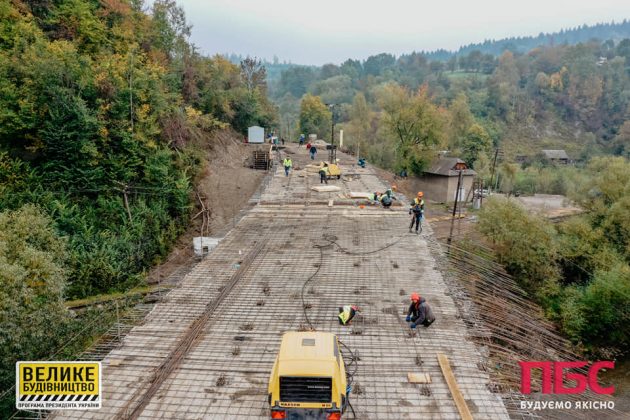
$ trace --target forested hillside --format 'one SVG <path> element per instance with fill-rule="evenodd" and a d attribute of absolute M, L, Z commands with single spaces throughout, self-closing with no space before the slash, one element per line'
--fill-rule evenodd
<path fill-rule="evenodd" d="M 630 320 L 627 309 L 630 304 L 630 236 L 628 232 L 628 183 L 630 144 L 630 38 L 618 40 L 591 41 L 574 45 L 547 45 L 520 54 L 505 50 L 499 57 L 476 50 L 444 62 L 416 53 L 396 57 L 385 52 L 362 61 L 349 59 L 340 65 L 328 64 L 319 68 L 295 67 L 283 71 L 272 92 L 281 112 L 281 130 L 295 138 L 300 132 L 330 138 L 332 120 L 344 131 L 344 147 L 377 166 L 418 175 L 443 152 L 465 159 L 487 186 L 509 195 L 543 193 L 565 195 L 586 211 L 581 216 L 556 224 L 530 213 L 513 200 L 488 200 L 479 215 L 479 230 L 492 244 L 499 260 L 566 335 L 589 351 L 610 357 L 626 352 L 630 341 Z M 542 149 L 564 149 L 576 164 L 558 167 L 543 156 Z M 492 167 L 496 155 L 498 161 L 493 174 Z"/>
<path fill-rule="evenodd" d="M 211 131 L 230 126 L 241 133 L 251 124 L 271 125 L 275 117 L 275 109 L 266 98 L 265 69 L 254 59 L 235 65 L 220 56 L 209 58 L 200 56 L 188 40 L 190 30 L 182 10 L 172 0 L 153 1 L 148 15 L 141 0 L 4 0 L 0 2 L 0 331 L 0 390 L 10 386 L 15 361 L 45 359 L 77 329 L 63 306 L 63 300 L 128 288 L 142 282 L 144 270 L 167 253 L 175 238 L 189 222 L 195 177 L 202 166 Z"/>
<path fill-rule="evenodd" d="M 447 62 L 431 61 L 421 54 L 415 53 L 398 57 L 385 53 L 361 61 L 349 59 L 340 65 L 328 64 L 320 68 L 293 67 L 283 72 L 279 81 L 272 86 L 272 93 L 280 109 L 282 127 L 285 133 L 299 133 L 300 101 L 306 93 L 320 98 L 322 103 L 338 103 L 336 119 L 345 130 L 344 140 L 354 148 L 361 142 L 362 154 L 375 163 L 391 169 L 413 169 L 408 158 L 413 155 L 418 162 L 433 158 L 435 150 L 446 149 L 457 155 L 465 156 L 471 165 L 479 158 L 485 163 L 493 147 L 502 147 L 510 158 L 520 154 L 534 156 L 542 149 L 567 149 L 573 159 L 582 159 L 601 153 L 627 154 L 630 125 L 627 121 L 630 99 L 630 38 L 616 42 L 611 41 L 541 47 L 522 55 L 506 51 L 499 57 L 475 51 Z M 409 109 L 412 101 L 426 101 L 436 108 L 436 118 L 428 120 L 425 126 L 414 125 L 415 134 L 401 132 L 399 122 L 416 117 L 425 107 L 420 106 L 416 112 Z M 430 137 L 425 131 L 435 124 L 444 128 L 439 137 Z M 416 150 L 404 160 L 401 155 L 409 146 Z M 329 131 L 322 128 L 319 133 L 326 138 Z"/>
<path fill-rule="evenodd" d="M 536 36 L 523 36 L 506 38 L 498 40 L 486 40 L 482 43 L 475 43 L 462 46 L 456 51 L 437 50 L 425 53 L 428 59 L 435 60 L 447 60 L 454 56 L 466 55 L 473 51 L 477 50 L 484 54 L 491 54 L 497 56 L 508 50 L 514 53 L 526 53 L 535 48 L 542 46 L 550 46 L 566 44 L 571 45 L 597 40 L 603 41 L 610 40 L 614 43 L 630 37 L 630 21 L 625 19 L 619 23 L 600 23 L 592 26 L 584 25 L 551 33 L 541 33 Z"/>

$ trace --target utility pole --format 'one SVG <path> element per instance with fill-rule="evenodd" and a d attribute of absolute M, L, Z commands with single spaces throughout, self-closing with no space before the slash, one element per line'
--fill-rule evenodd
<path fill-rule="evenodd" d="M 327 104 L 331 111 L 332 126 L 331 133 L 331 146 L 329 156 L 329 163 L 333 164 L 336 163 L 336 150 L 334 142 L 335 120 L 335 108 L 337 104 Z"/>
<path fill-rule="evenodd" d="M 492 188 L 495 171 L 496 164 L 499 152 L 499 148 L 495 149 L 495 155 L 493 161 L 490 184 L 489 183 L 490 188 Z"/>
<path fill-rule="evenodd" d="M 458 182 L 456 191 L 455 200 L 454 206 L 452 214 L 452 219 L 451 223 L 449 236 L 447 241 L 449 245 L 451 244 L 454 225 L 454 222 L 457 210 L 459 198 L 460 198 L 460 188 L 462 179 L 463 171 L 459 170 Z"/>
<path fill-rule="evenodd" d="M 122 187 L 118 190 L 123 194 L 124 205 L 130 222 L 132 222 L 132 217 L 129 206 L 128 196 L 129 188 L 128 184 L 118 181 L 113 181 Z"/>
<path fill-rule="evenodd" d="M 134 131 L 133 109 L 133 52 L 131 52 L 130 59 L 129 85 L 130 95 L 130 122 L 131 130 L 132 136 Z"/>

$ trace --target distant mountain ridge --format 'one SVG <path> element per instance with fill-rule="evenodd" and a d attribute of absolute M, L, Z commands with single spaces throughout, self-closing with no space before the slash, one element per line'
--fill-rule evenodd
<path fill-rule="evenodd" d="M 496 56 L 502 54 L 506 49 L 516 53 L 525 53 L 541 45 L 549 46 L 550 45 L 567 44 L 571 45 L 596 39 L 602 41 L 612 40 L 616 42 L 622 39 L 630 38 L 630 22 L 627 18 L 621 22 L 601 23 L 590 26 L 584 24 L 575 28 L 565 29 L 552 33 L 541 33 L 537 36 L 510 37 L 498 40 L 487 40 L 481 43 L 473 43 L 460 47 L 456 52 L 442 49 L 420 52 L 430 60 L 445 61 L 454 56 L 466 55 L 475 50 Z"/>

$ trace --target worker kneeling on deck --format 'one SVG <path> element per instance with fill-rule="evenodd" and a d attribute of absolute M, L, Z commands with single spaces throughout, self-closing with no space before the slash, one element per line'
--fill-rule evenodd
<path fill-rule="evenodd" d="M 379 199 L 384 208 L 388 208 L 392 206 L 393 200 L 397 200 L 392 191 L 396 191 L 396 187 L 395 185 L 390 188 L 383 194 L 379 195 Z"/>
<path fill-rule="evenodd" d="M 347 305 L 339 308 L 339 314 L 338 316 L 340 325 L 348 325 L 355 316 L 357 312 L 360 312 L 359 308 L 355 305 Z"/>
<path fill-rule="evenodd" d="M 424 298 L 419 296 L 417 293 L 412 293 L 411 298 L 411 304 L 408 310 L 406 321 L 411 323 L 410 326 L 413 329 L 420 324 L 428 328 L 435 320 L 432 310 Z"/>

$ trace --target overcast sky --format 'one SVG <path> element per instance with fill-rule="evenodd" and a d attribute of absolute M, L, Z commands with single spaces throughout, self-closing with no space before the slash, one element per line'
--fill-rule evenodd
<path fill-rule="evenodd" d="M 513 36 L 532 35 L 581 25 L 630 19 L 630 0 L 453 0 L 449 1 L 431 0 L 308 0 L 178 0 L 193 27 L 191 40 L 204 54 L 233 53 L 271 59 L 275 55 L 281 60 L 301 64 L 341 63 L 348 58 L 361 59 L 383 52 L 396 54 L 443 48 L 453 50 L 462 45 Z"/>

